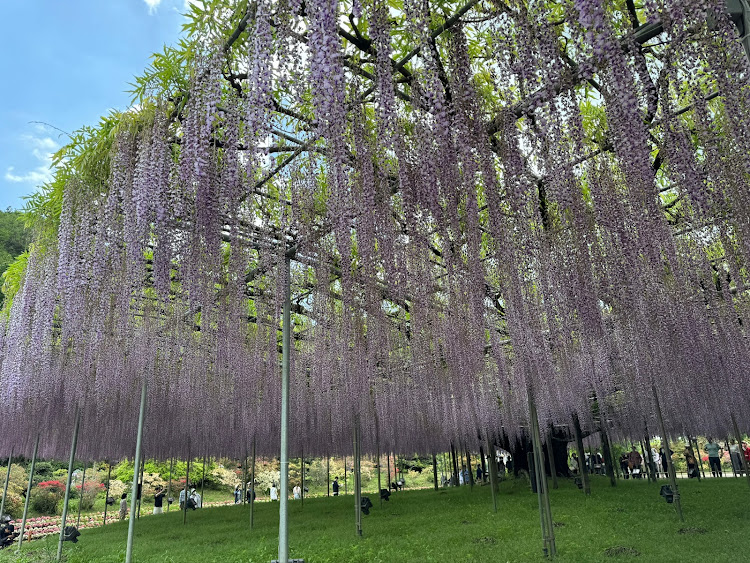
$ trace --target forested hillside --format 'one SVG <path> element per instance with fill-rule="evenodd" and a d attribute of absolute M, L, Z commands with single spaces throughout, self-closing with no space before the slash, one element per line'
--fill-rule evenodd
<path fill-rule="evenodd" d="M 15 258 L 26 250 L 30 241 L 30 232 L 25 228 L 21 212 L 9 208 L 5 211 L 0 211 L 0 272 L 5 272 L 9 265 L 13 262 Z M 0 288 L 0 305 L 4 300 L 4 295 Z"/>

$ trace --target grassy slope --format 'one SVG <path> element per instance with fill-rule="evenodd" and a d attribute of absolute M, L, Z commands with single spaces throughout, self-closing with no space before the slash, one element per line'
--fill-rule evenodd
<path fill-rule="evenodd" d="M 307 563 L 337 562 L 462 561 L 542 561 L 537 498 L 522 483 L 502 483 L 497 515 L 491 512 L 489 487 L 396 493 L 381 511 L 376 505 L 369 516 L 363 516 L 364 538 L 354 537 L 353 497 L 308 499 L 303 508 L 298 501 L 290 503 L 290 557 L 304 557 Z M 567 482 L 551 496 L 560 562 L 610 561 L 604 550 L 620 546 L 640 551 L 639 561 L 742 561 L 750 520 L 750 491 L 744 479 L 680 482 L 687 522 L 680 523 L 671 505 L 667 505 L 658 495 L 658 486 L 644 482 L 622 481 L 612 490 L 604 478 L 594 478 L 593 494 L 589 499 Z M 185 527 L 180 513 L 141 518 L 136 524 L 135 562 L 243 561 L 266 562 L 276 558 L 278 503 L 257 503 L 254 530 L 249 530 L 249 510 L 245 507 L 226 507 L 190 512 Z M 78 545 L 65 544 L 70 563 L 123 561 L 127 523 L 118 523 L 99 530 L 84 531 Z M 30 553 L 14 559 L 8 549 L 0 555 L 0 561 L 44 561 L 54 549 L 49 540 L 29 544 Z M 678 533 L 681 528 L 703 528 L 705 533 Z M 614 560 L 630 559 L 622 554 Z"/>

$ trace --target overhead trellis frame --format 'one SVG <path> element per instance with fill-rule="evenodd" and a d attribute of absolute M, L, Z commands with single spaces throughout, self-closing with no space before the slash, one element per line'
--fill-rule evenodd
<path fill-rule="evenodd" d="M 457 4 L 446 18 L 436 18 L 429 5 L 408 1 L 402 11 L 405 32 L 392 33 L 377 1 L 345 21 L 324 19 L 340 7 L 316 1 L 290 10 L 267 3 L 239 6 L 240 23 L 217 50 L 205 49 L 187 90 L 161 93 L 173 101 L 122 118 L 107 187 L 68 183 L 57 249 L 33 256 L 17 309 L 34 312 L 27 325 L 9 326 L 2 374 L 12 408 L 39 401 L 44 418 L 56 417 L 41 396 L 24 396 L 15 378 L 27 376 L 34 387 L 71 400 L 72 388 L 51 383 L 51 370 L 80 369 L 72 379 L 97 408 L 132 408 L 135 388 L 111 375 L 149 370 L 164 380 L 150 389 L 149 403 L 199 397 L 211 406 L 223 395 L 248 391 L 256 400 L 246 408 L 233 400 L 224 422 L 239 432 L 261 424 L 260 436 L 271 436 L 274 427 L 254 414 L 261 402 L 279 400 L 272 388 L 277 361 L 280 300 L 279 266 L 286 256 L 295 260 L 296 315 L 307 316 L 293 359 L 293 380 L 312 400 L 300 406 L 296 435 L 312 456 L 331 446 L 348 448 L 353 410 L 368 408 L 397 428 L 412 428 L 412 443 L 385 425 L 383 446 L 433 451 L 430 440 L 475 440 L 477 426 L 516 434 L 527 414 L 526 389 L 533 388 L 542 424 L 578 411 L 583 425 L 595 426 L 588 399 L 592 387 L 616 422 L 613 433 L 629 432 L 628 411 L 635 404 L 637 421 L 648 415 L 649 388 L 662 370 L 693 377 L 684 366 L 693 353 L 684 342 L 700 337 L 708 358 L 727 348 L 736 366 L 748 351 L 731 339 L 745 330 L 732 324 L 732 306 L 744 316 L 744 201 L 716 239 L 735 286 L 710 292 L 712 249 L 695 239 L 704 226 L 724 217 L 724 203 L 743 175 L 738 163 L 722 171 L 709 162 L 704 186 L 685 135 L 708 145 L 715 127 L 741 144 L 741 127 L 724 123 L 724 103 L 747 112 L 741 88 L 723 68 L 684 88 L 665 69 L 650 91 L 641 46 L 662 32 L 685 45 L 649 47 L 651 53 L 692 61 L 714 57 L 719 44 L 734 56 L 727 38 L 699 23 L 707 8 L 693 8 L 679 21 L 667 3 L 663 13 L 629 13 L 627 3 L 566 2 L 530 3 Z M 321 98 L 325 77 L 302 92 L 286 78 L 312 79 L 313 71 L 282 66 L 293 48 L 306 54 L 292 64 L 325 66 L 342 81 L 331 88 L 337 103 Z M 18 368 L 28 349 L 21 335 L 33 335 L 36 343 L 54 349 L 61 339 L 80 355 L 66 363 L 52 353 Z M 266 69 L 289 88 L 272 92 L 251 57 L 241 68 L 236 49 L 249 43 L 266 54 Z M 667 420 L 676 427 L 692 423 L 673 406 L 689 396 L 675 386 L 677 375 L 664 383 Z M 193 421 L 169 443 L 204 432 L 199 449 L 210 452 L 212 427 Z M 112 290 L 97 302 L 101 274 L 128 291 Z M 362 448 L 373 449 L 373 427 L 363 418 Z M 101 350 L 117 342 L 128 352 L 105 357 Z M 480 33 L 496 50 L 485 53 L 472 36 Z M 112 443 L 120 443 L 132 428 L 112 429 Z M 598 129 L 584 120 L 599 121 L 609 135 L 588 139 Z M 726 161 L 736 150 L 728 143 L 715 148 Z M 690 299 L 710 301 L 708 314 L 692 307 Z M 681 325 L 691 319 L 678 341 L 666 327 Z M 397 36 L 399 56 L 383 53 Z M 722 377 L 739 388 L 728 365 Z M 638 341 L 642 332 L 665 344 Z M 676 356 L 647 364 L 674 348 Z M 373 389 L 374 405 L 359 403 Z M 550 81 L 539 83 L 542 69 L 550 70 Z M 18 435 L 19 446 L 28 448 L 30 437 Z M 180 410 L 168 408 L 163 415 L 166 422 Z M 47 322 L 60 330 L 47 339 Z M 149 447 L 155 455 L 179 455 Z M 100 413 L 83 414 L 90 424 Z M 618 97 L 624 85 L 632 98 Z M 639 311 L 628 319 L 627 304 Z M 247 444 L 226 444 L 240 452 Z M 563 25 L 566 43 L 555 32 Z M 688 114 L 696 123 L 675 120 Z"/>

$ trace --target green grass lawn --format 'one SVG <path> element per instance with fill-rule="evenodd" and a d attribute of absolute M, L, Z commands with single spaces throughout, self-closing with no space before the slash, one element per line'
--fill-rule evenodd
<path fill-rule="evenodd" d="M 363 516 L 364 537 L 355 537 L 353 497 L 321 498 L 290 502 L 290 557 L 304 558 L 307 563 L 340 562 L 389 562 L 542 561 L 539 517 L 536 498 L 520 480 L 501 483 L 498 513 L 492 513 L 490 487 L 398 492 L 381 509 L 376 498 L 370 516 Z M 550 493 L 558 550 L 558 561 L 571 562 L 631 560 L 638 553 L 637 561 L 739 561 L 745 558 L 750 525 L 750 489 L 745 479 L 730 479 L 680 482 L 686 521 L 681 523 L 674 510 L 658 494 L 659 486 L 645 481 L 621 481 L 612 489 L 604 477 L 593 477 L 592 495 L 587 498 L 569 482 L 561 482 L 561 488 Z M 135 562 L 268 562 L 277 557 L 278 503 L 256 503 L 254 530 L 249 528 L 249 507 L 231 506 L 189 512 L 187 525 L 183 525 L 181 512 L 145 517 L 136 522 Z M 127 523 L 116 523 L 97 530 L 84 530 L 78 544 L 64 544 L 68 563 L 124 561 Z M 50 561 L 56 549 L 56 537 L 30 543 L 18 557 L 9 550 L 0 553 L 0 562 Z"/>

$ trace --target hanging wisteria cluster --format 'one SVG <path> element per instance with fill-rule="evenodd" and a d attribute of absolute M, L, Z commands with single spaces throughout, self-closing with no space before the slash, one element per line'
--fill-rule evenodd
<path fill-rule="evenodd" d="M 526 435 L 529 399 L 535 400 L 542 425 L 570 425 L 574 413 L 590 431 L 606 425 L 615 436 L 640 436 L 656 427 L 654 402 L 657 395 L 670 431 L 724 434 L 732 417 L 750 421 L 747 285 L 750 281 L 750 68 L 722 0 L 650 0 L 637 12 L 626 1 L 472 1 L 441 17 L 427 0 L 405 0 L 398 10 L 382 0 L 351 5 L 335 0 L 261 1 L 234 12 L 241 24 L 230 40 L 203 51 L 192 69 L 189 90 L 159 93 L 139 110 L 122 116 L 108 155 L 108 178 L 98 183 L 75 171 L 67 176 L 56 242 L 36 241 L 3 333 L 0 401 L 11 422 L 2 442 L 6 450 L 29 452 L 36 433 L 42 429 L 41 456 L 64 457 L 75 411 L 82 413 L 81 456 L 114 459 L 132 455 L 141 383 L 149 380 L 144 455 L 245 455 L 254 442 L 260 455 L 276 455 L 280 396 L 280 324 L 286 257 L 290 257 L 293 316 L 291 450 L 311 455 L 349 452 L 355 413 L 362 420 L 363 451 L 442 452 L 452 442 L 472 446 L 497 437 L 513 439 Z"/>

